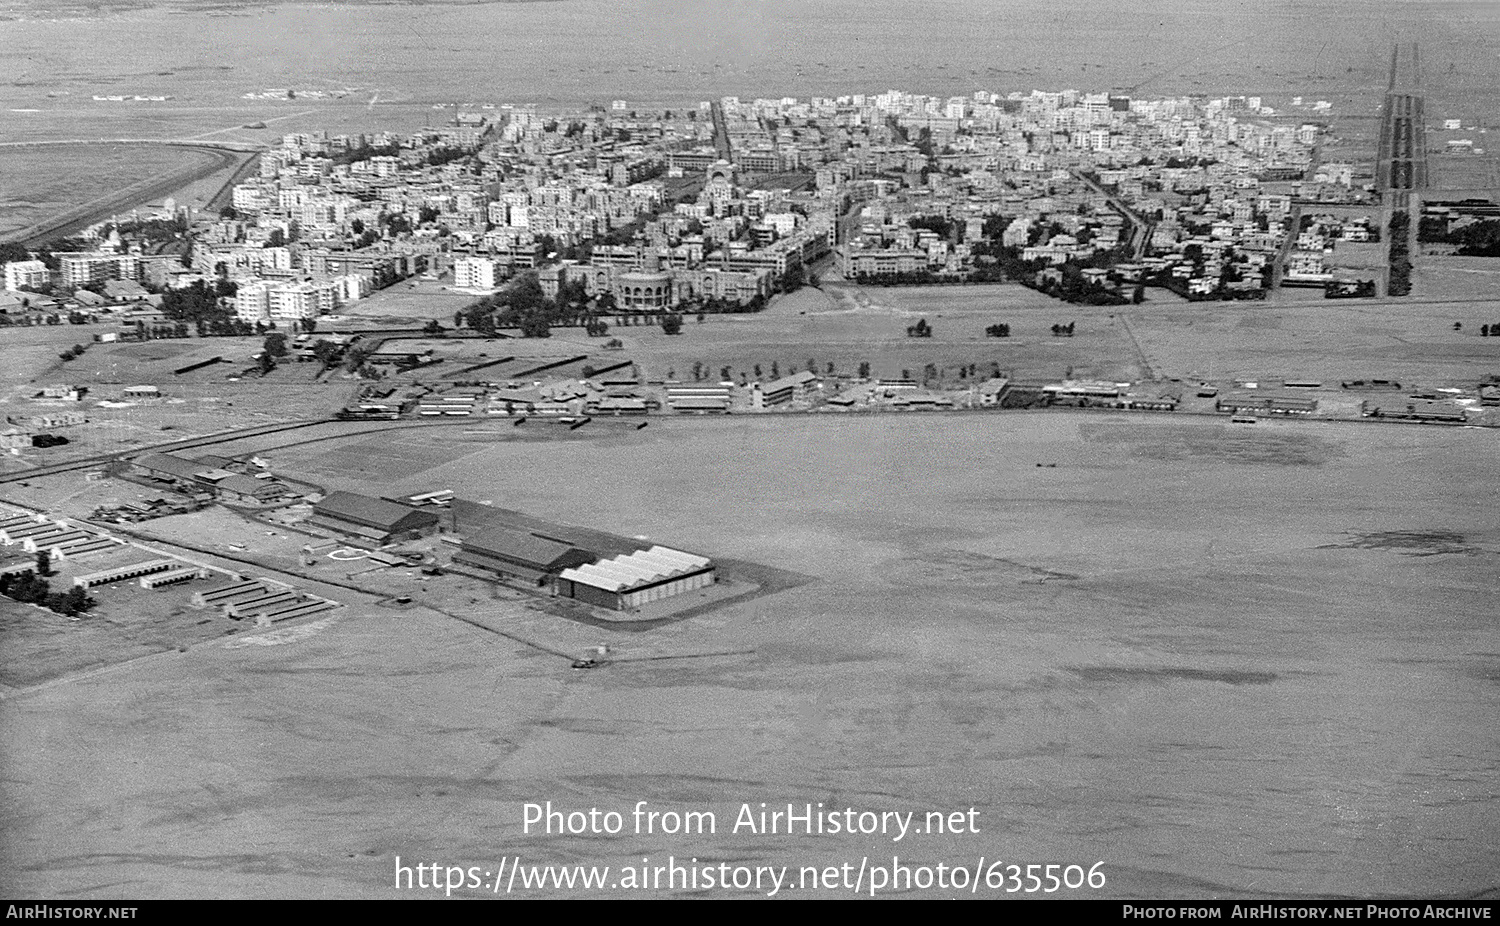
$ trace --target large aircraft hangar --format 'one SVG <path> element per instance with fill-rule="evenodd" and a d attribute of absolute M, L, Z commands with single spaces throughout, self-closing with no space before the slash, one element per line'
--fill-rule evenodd
<path fill-rule="evenodd" d="M 711 585 L 716 581 L 716 568 L 710 559 L 657 545 L 644 550 L 562 570 L 555 586 L 558 595 L 615 610 L 629 610 L 662 599 Z"/>

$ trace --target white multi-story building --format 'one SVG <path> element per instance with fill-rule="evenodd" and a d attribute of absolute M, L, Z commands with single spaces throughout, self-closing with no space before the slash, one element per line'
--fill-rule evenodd
<path fill-rule="evenodd" d="M 1018 217 L 1010 222 L 1002 233 L 1002 245 L 1009 247 L 1025 247 L 1029 241 L 1031 223 L 1026 218 Z"/>
<path fill-rule="evenodd" d="M 70 287 L 81 287 L 114 279 L 135 279 L 135 276 L 126 276 L 122 270 L 122 255 L 98 253 L 57 254 L 62 285 Z M 131 259 L 129 269 L 138 271 L 139 260 Z"/>
<path fill-rule="evenodd" d="M 459 289 L 492 290 L 499 286 L 499 278 L 496 262 L 488 258 L 466 257 L 454 261 L 454 286 Z"/>
<path fill-rule="evenodd" d="M 270 319 L 275 322 L 292 322 L 315 317 L 333 310 L 337 306 L 336 285 L 330 281 L 276 285 L 270 289 L 268 295 L 268 311 Z"/>
<path fill-rule="evenodd" d="M 369 158 L 369 165 L 377 177 L 385 178 L 396 175 L 399 171 L 402 163 L 401 158 L 395 156 L 383 155 Z"/>
<path fill-rule="evenodd" d="M 30 260 L 7 263 L 5 267 L 5 290 L 16 291 L 24 288 L 40 288 L 50 282 L 50 272 L 41 260 Z"/>
<path fill-rule="evenodd" d="M 270 208 L 276 197 L 274 190 L 260 184 L 247 183 L 234 186 L 232 197 L 232 205 L 238 212 L 259 212 Z"/>
<path fill-rule="evenodd" d="M 277 206 L 280 210 L 288 212 L 301 209 L 307 198 L 307 194 L 305 190 L 299 187 L 282 189 L 277 192 Z"/>
<path fill-rule="evenodd" d="M 295 322 L 332 311 L 339 305 L 341 292 L 358 292 L 360 283 L 351 283 L 341 278 L 336 280 L 294 283 L 273 283 L 265 281 L 256 281 L 240 285 L 236 294 L 236 316 L 249 323 Z"/>
<path fill-rule="evenodd" d="M 284 247 L 267 247 L 259 250 L 260 264 L 260 269 L 264 270 L 287 271 L 293 268 L 291 249 Z"/>
<path fill-rule="evenodd" d="M 354 302 L 368 295 L 373 290 L 373 282 L 367 274 L 353 273 L 335 277 L 332 281 L 335 286 L 337 304 L 341 306 Z"/>
<path fill-rule="evenodd" d="M 239 319 L 252 324 L 269 321 L 269 292 L 271 284 L 263 281 L 240 284 L 236 292 L 236 314 Z"/>

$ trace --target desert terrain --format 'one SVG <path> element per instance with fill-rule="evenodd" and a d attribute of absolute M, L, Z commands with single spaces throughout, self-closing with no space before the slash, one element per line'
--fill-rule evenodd
<path fill-rule="evenodd" d="M 491 442 L 461 455 L 439 445 L 382 475 L 392 488 L 444 487 L 536 514 L 801 573 L 807 584 L 641 633 L 584 626 L 507 601 L 478 601 L 464 614 L 547 645 L 527 645 L 422 607 L 396 612 L 356 600 L 281 645 L 256 645 L 250 632 L 4 699 L 0 723 L 27 750 L 6 750 L 1 863 L 11 894 L 55 896 L 392 896 L 395 858 L 493 867 L 497 858 L 620 866 L 669 855 L 765 864 L 836 864 L 869 855 L 961 864 L 981 855 L 1031 862 L 1104 862 L 1108 897 L 1485 896 L 1497 866 L 1497 783 L 1486 729 L 1499 704 L 1492 599 L 1499 553 L 1491 431 L 1283 422 L 1239 430 L 1222 421 L 1020 412 L 1002 416 L 684 421 L 587 440 Z M 727 822 L 740 802 L 819 802 L 880 810 L 979 810 L 980 833 L 910 840 L 816 836 L 548 836 L 521 832 L 522 804 L 548 800 L 568 808 L 714 810 Z M 270 452 L 289 473 L 367 492 L 382 486 L 334 471 L 327 442 Z M 554 652 L 611 644 L 619 661 L 582 673 Z"/>

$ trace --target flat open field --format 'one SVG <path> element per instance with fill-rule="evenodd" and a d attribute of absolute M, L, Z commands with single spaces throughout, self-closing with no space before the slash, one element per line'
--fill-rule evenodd
<path fill-rule="evenodd" d="M 1433 386 L 1472 386 L 1483 372 L 1500 371 L 1500 342 L 1479 336 L 1479 325 L 1500 316 L 1500 301 L 1408 302 L 1341 301 L 1317 299 L 1298 303 L 1281 302 L 1257 304 L 1201 303 L 1167 309 L 1149 304 L 1131 309 L 1130 324 L 1156 371 L 1169 375 L 1224 378 L 1312 378 L 1335 384 L 1340 380 L 1381 378 Z M 1453 331 L 1453 322 L 1463 323 L 1463 330 Z"/>
<path fill-rule="evenodd" d="M 8 189 L 0 186 L 0 237 L 33 243 L 73 234 L 91 225 L 118 216 L 129 216 L 135 208 L 165 205 L 170 198 L 177 206 L 203 210 L 249 155 L 227 151 L 134 144 L 68 145 L 37 147 L 0 147 L 0 164 L 4 165 L 3 175 L 12 179 Z"/>
<path fill-rule="evenodd" d="M 340 327 L 350 322 L 376 322 L 391 321 L 399 323 L 415 321 L 419 324 L 435 319 L 446 328 L 453 328 L 453 315 L 478 300 L 478 295 L 454 291 L 449 283 L 415 280 L 402 282 L 373 294 L 343 309 Z"/>
<path fill-rule="evenodd" d="M 773 361 L 784 375 L 815 361 L 821 373 L 830 360 L 840 372 L 853 373 L 861 361 L 869 361 L 876 376 L 893 376 L 934 363 L 951 383 L 959 365 L 976 364 L 984 372 L 995 364 L 1021 378 L 1060 378 L 1071 368 L 1074 376 L 1121 380 L 1186 376 L 1347 379 L 1390 378 L 1429 385 L 1472 384 L 1481 373 L 1500 368 L 1500 341 L 1479 337 L 1479 325 L 1500 317 L 1500 302 L 1488 288 L 1489 267 L 1475 264 L 1443 272 L 1444 286 L 1429 298 L 1410 301 L 1327 300 L 1310 291 L 1287 291 L 1267 303 L 1189 303 L 1161 290 L 1149 290 L 1148 301 L 1139 306 L 1091 307 L 1068 305 L 1016 285 L 948 286 L 894 288 L 835 286 L 780 297 L 761 315 L 710 316 L 702 326 L 688 318 L 680 335 L 668 337 L 657 327 L 610 328 L 650 377 L 687 376 L 695 360 L 714 374 L 727 364 L 736 378 L 759 364 L 768 376 Z M 908 338 L 905 329 L 924 317 L 935 331 L 932 338 Z M 1010 339 L 985 338 L 984 327 L 1001 321 L 1012 326 Z M 1076 322 L 1074 338 L 1051 337 L 1051 324 Z"/>
<path fill-rule="evenodd" d="M 929 362 L 955 377 L 958 366 L 975 364 L 987 372 L 993 363 L 1020 375 L 1060 377 L 1071 367 L 1076 375 L 1118 379 L 1139 379 L 1143 371 L 1126 331 L 1110 311 L 1068 305 L 1016 285 L 905 287 L 863 287 L 839 285 L 820 291 L 808 288 L 775 300 L 762 314 L 708 316 L 702 325 L 687 317 L 680 335 L 666 336 L 659 326 L 610 327 L 608 336 L 623 341 L 626 355 L 640 364 L 648 377 L 689 376 L 693 362 L 701 362 L 714 376 L 727 364 L 736 380 L 759 365 L 767 378 L 774 362 L 783 375 L 805 368 L 808 360 L 814 360 L 821 374 L 832 361 L 837 372 L 854 373 L 861 362 L 870 362 L 873 376 L 898 377 L 904 369 L 918 377 Z M 1010 323 L 1013 335 L 1007 339 L 985 338 L 984 328 L 995 323 Z M 905 330 L 924 317 L 933 330 L 931 338 L 909 338 Z M 1074 338 L 1053 338 L 1050 327 L 1077 321 Z"/>
<path fill-rule="evenodd" d="M 0 888 L 32 896 L 390 896 L 396 859 L 493 867 L 502 853 L 536 864 L 665 865 L 667 857 L 800 867 L 900 857 L 905 864 L 972 863 L 979 857 L 1103 866 L 1106 897 L 1490 896 L 1500 864 L 1500 779 L 1491 727 L 1500 703 L 1493 603 L 1500 555 L 1493 431 L 1278 422 L 1240 429 L 1216 420 L 1019 413 L 1015 415 L 675 420 L 587 439 L 499 442 L 445 464 L 436 453 L 393 485 L 444 487 L 530 513 L 810 575 L 811 583 L 640 634 L 592 627 L 479 601 L 465 613 L 496 633 L 425 610 L 356 609 L 289 635 L 209 645 L 0 701 L 5 750 L 0 808 Z M 890 837 L 732 833 L 740 803 L 882 810 L 977 810 L 977 834 Z M 563 809 L 716 811 L 714 835 L 550 835 L 522 830 L 522 804 L 550 800 Z M 508 639 L 554 621 L 577 641 L 613 644 L 620 661 L 590 673 L 570 672 L 565 659 Z M 270 451 L 280 467 L 326 473 L 326 443 Z M 387 487 L 353 472 L 329 484 L 378 493 Z"/>
<path fill-rule="evenodd" d="M 135 183 L 181 170 L 212 165 L 219 159 L 207 152 L 186 148 L 131 145 L 107 146 L 78 145 L 35 148 L 0 148 L 0 237 L 115 192 Z"/>

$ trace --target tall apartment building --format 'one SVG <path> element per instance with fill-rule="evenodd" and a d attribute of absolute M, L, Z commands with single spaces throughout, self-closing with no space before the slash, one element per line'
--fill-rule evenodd
<path fill-rule="evenodd" d="M 330 312 L 337 307 L 337 287 L 332 281 L 321 281 L 292 284 L 281 284 L 271 288 L 268 295 L 268 309 L 271 320 L 275 322 L 294 322 Z"/>
<path fill-rule="evenodd" d="M 6 263 L 5 268 L 5 290 L 16 291 L 23 287 L 38 288 L 46 285 L 50 280 L 50 272 L 41 260 L 31 260 Z"/>
<path fill-rule="evenodd" d="M 106 253 L 73 253 L 58 255 L 61 282 L 64 286 L 81 287 L 114 279 L 138 279 L 140 261 L 137 256 Z"/>
<path fill-rule="evenodd" d="M 454 260 L 454 286 L 460 289 L 493 290 L 499 286 L 499 278 L 496 262 L 492 259 L 476 257 L 467 257 Z"/>
<path fill-rule="evenodd" d="M 335 277 L 332 281 L 335 287 L 336 303 L 340 306 L 357 301 L 370 294 L 373 288 L 373 282 L 369 274 L 361 273 L 351 273 Z"/>
<path fill-rule="evenodd" d="M 330 312 L 340 304 L 340 291 L 348 292 L 348 284 L 340 281 L 327 281 L 292 283 L 276 283 L 258 281 L 241 285 L 236 292 L 236 316 L 249 323 L 278 323 L 295 322 Z"/>
<path fill-rule="evenodd" d="M 235 294 L 237 319 L 253 324 L 269 321 L 269 290 L 272 284 L 262 281 L 240 284 Z"/>

